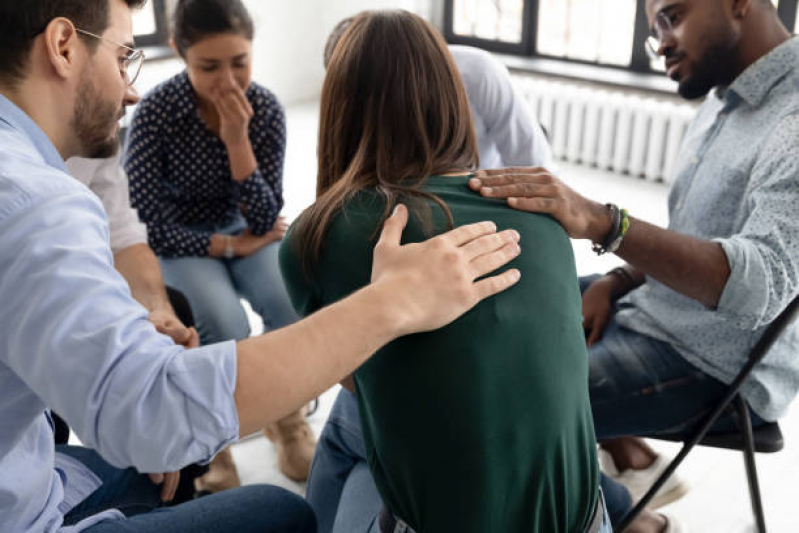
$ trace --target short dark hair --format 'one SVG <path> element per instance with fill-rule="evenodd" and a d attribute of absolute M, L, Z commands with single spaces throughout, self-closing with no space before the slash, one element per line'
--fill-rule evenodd
<path fill-rule="evenodd" d="M 218 34 L 239 34 L 252 42 L 254 35 L 254 23 L 248 11 L 241 0 L 179 0 L 175 12 L 173 24 L 173 40 L 179 54 L 184 57 L 189 47 L 210 36 Z"/>
<path fill-rule="evenodd" d="M 38 35 L 45 30 L 53 19 L 63 17 L 71 20 L 76 27 L 99 35 L 105 32 L 109 24 L 110 0 L 26 0 L 22 2 L 15 0 L 0 0 L 0 65 L 0 78 L 12 84 L 23 77 L 33 42 Z M 132 9 L 142 7 L 148 0 L 123 0 Z M 87 44 L 93 47 L 97 45 L 96 40 L 86 40 Z"/>

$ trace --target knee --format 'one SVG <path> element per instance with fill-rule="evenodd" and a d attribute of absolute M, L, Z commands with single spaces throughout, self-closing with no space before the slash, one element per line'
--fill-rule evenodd
<path fill-rule="evenodd" d="M 248 318 L 238 301 L 234 309 L 224 306 L 211 309 L 206 309 L 196 313 L 196 322 L 203 344 L 208 344 L 230 340 L 239 340 L 246 339 L 250 334 L 250 328 Z"/>
<path fill-rule="evenodd" d="M 300 496 L 284 489 L 268 485 L 252 485 L 242 488 L 242 497 L 240 503 L 247 508 L 244 512 L 253 517 L 262 517 L 261 531 L 277 531 L 291 533 L 317 533 L 317 527 L 316 516 L 308 503 Z"/>

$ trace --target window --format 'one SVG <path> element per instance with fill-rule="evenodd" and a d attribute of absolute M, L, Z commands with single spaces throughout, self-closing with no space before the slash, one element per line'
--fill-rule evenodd
<path fill-rule="evenodd" d="M 626 66 L 630 64 L 632 51 L 637 7 L 635 0 L 540 0 L 538 11 L 538 33 L 536 47 L 539 54 L 613 65 Z"/>
<path fill-rule="evenodd" d="M 583 63 L 595 64 L 647 73 L 662 70 L 662 64 L 651 62 L 642 45 L 650 32 L 645 12 L 645 0 L 445 0 L 445 36 L 450 43 L 477 46 L 491 51 L 533 57 L 548 57 Z M 799 33 L 798 0 L 772 0 L 786 26 Z"/>
<path fill-rule="evenodd" d="M 133 28 L 137 46 L 152 46 L 167 45 L 168 39 L 168 33 L 164 0 L 153 0 L 146 3 L 144 7 L 134 12 L 133 17 Z"/>
<path fill-rule="evenodd" d="M 488 40 L 511 43 L 522 43 L 524 0 L 494 0 L 490 1 L 472 0 L 455 0 L 453 24 L 455 33 L 462 36 L 468 36 Z"/>

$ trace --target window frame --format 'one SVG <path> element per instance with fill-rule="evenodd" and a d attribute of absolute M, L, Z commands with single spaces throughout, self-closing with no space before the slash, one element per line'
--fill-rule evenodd
<path fill-rule="evenodd" d="M 522 39 L 520 44 L 502 42 L 454 34 L 454 0 L 444 0 L 444 36 L 447 42 L 451 44 L 474 46 L 491 52 L 533 58 L 540 58 L 631 72 L 641 74 L 662 74 L 652 68 L 643 44 L 649 35 L 649 28 L 645 10 L 645 0 L 637 0 L 637 5 L 631 62 L 628 66 L 607 64 L 594 61 L 588 61 L 559 56 L 544 55 L 537 52 L 537 29 L 539 0 L 524 0 L 524 18 L 522 30 Z M 783 22 L 790 30 L 795 27 L 798 2 L 794 0 L 782 0 L 778 8 L 779 15 Z"/>
<path fill-rule="evenodd" d="M 169 41 L 169 30 L 168 26 L 165 0 L 151 0 L 149 4 L 153 10 L 156 26 L 156 32 L 148 34 L 134 34 L 137 47 L 148 47 L 167 46 Z"/>

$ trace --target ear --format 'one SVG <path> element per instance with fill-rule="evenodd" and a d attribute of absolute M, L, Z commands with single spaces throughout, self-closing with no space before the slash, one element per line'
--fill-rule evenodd
<path fill-rule="evenodd" d="M 732 4 L 732 8 L 733 16 L 737 19 L 742 19 L 746 17 L 751 9 L 753 0 L 733 0 Z"/>
<path fill-rule="evenodd" d="M 43 33 L 46 57 L 57 76 L 64 78 L 70 77 L 76 70 L 77 47 L 80 46 L 78 34 L 72 22 L 65 18 L 59 17 L 51 21 Z"/>

